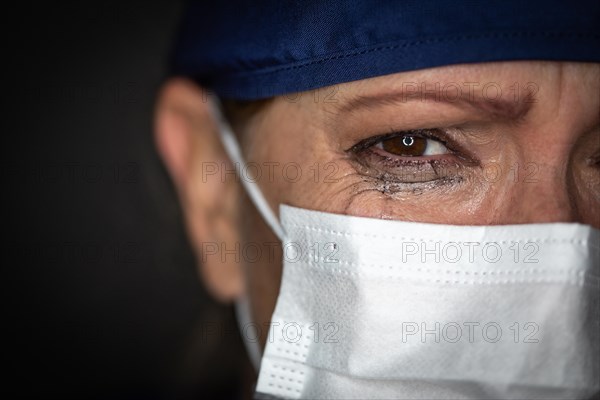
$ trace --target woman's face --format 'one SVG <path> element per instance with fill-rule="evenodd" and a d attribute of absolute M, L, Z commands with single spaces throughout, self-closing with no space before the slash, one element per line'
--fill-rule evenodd
<path fill-rule="evenodd" d="M 488 225 L 557 222 L 580 222 L 600 228 L 600 66 L 589 64 L 516 62 L 450 67 L 395 74 L 275 99 L 243 132 L 246 159 L 254 164 L 246 172 L 263 172 L 255 176 L 273 209 L 282 204 L 335 213 L 396 220 L 466 225 Z M 250 263 L 246 268 L 250 295 L 262 305 L 255 310 L 262 322 L 269 322 L 278 286 L 281 265 L 258 266 Z M 259 238 L 255 228 L 261 219 L 251 204 L 244 201 L 242 215 L 252 215 L 245 225 L 243 242 L 276 242 L 266 227 Z"/>
<path fill-rule="evenodd" d="M 444 224 L 487 225 L 558 222 L 579 222 L 600 228 L 600 64 L 545 62 L 503 62 L 455 66 L 394 74 L 276 98 L 238 129 L 248 166 L 246 178 L 253 175 L 274 211 L 282 204 L 314 210 L 368 217 Z M 257 260 L 241 257 L 240 266 L 256 322 L 267 324 L 273 311 L 281 277 L 280 249 L 272 246 L 277 240 L 246 196 L 237 196 L 235 226 L 241 250 L 250 243 L 264 245 L 263 256 Z"/>

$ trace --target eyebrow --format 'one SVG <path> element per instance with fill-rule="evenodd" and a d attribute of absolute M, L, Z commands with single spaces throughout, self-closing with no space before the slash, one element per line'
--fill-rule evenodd
<path fill-rule="evenodd" d="M 430 91 L 394 91 L 368 95 L 359 95 L 349 100 L 338 107 L 338 112 L 342 113 L 346 113 L 388 105 L 397 105 L 416 101 L 431 102 L 438 102 L 453 105 L 459 108 L 471 111 L 475 111 L 486 116 L 491 119 L 498 120 L 507 120 L 520 121 L 527 115 L 535 101 L 532 92 L 528 91 L 521 97 L 513 101 L 505 99 L 488 99 L 481 97 L 470 96 L 468 97 L 462 96 L 452 99 Z"/>

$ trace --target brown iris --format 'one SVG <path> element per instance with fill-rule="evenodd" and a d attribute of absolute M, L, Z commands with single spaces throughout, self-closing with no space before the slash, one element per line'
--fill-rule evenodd
<path fill-rule="evenodd" d="M 395 155 L 414 157 L 422 156 L 427 147 L 427 139 L 419 136 L 404 135 L 406 136 L 399 136 L 384 140 L 381 143 L 384 150 Z"/>

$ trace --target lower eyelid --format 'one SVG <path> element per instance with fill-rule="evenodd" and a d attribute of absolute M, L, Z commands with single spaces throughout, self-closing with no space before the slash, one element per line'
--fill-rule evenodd
<path fill-rule="evenodd" d="M 380 153 L 372 147 L 355 154 L 353 158 L 357 165 L 356 170 L 363 175 L 383 181 L 395 183 L 412 184 L 420 184 L 442 179 L 447 180 L 451 178 L 456 181 L 456 178 L 460 178 L 463 174 L 460 173 L 463 167 L 454 156 L 442 156 L 406 158 L 398 157 L 392 157 Z"/>
<path fill-rule="evenodd" d="M 457 176 L 445 177 L 433 180 L 411 182 L 402 180 L 393 174 L 385 174 L 382 176 L 374 176 L 366 175 L 360 184 L 361 188 L 360 192 L 366 192 L 367 187 L 372 191 L 391 196 L 407 194 L 414 195 L 424 194 L 433 190 L 442 190 L 446 191 L 459 188 L 466 178 L 462 176 Z"/>

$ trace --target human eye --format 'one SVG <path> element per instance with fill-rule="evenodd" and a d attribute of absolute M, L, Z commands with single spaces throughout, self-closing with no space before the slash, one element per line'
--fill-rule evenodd
<path fill-rule="evenodd" d="M 373 136 L 361 141 L 348 150 L 349 153 L 358 166 L 358 172 L 368 177 L 378 179 L 383 183 L 387 191 L 396 191 L 406 189 L 414 189 L 418 186 L 432 187 L 442 185 L 459 184 L 467 178 L 468 169 L 475 166 L 479 163 L 451 137 L 460 135 L 451 135 L 449 130 L 434 128 L 400 131 L 396 131 L 386 134 Z"/>

